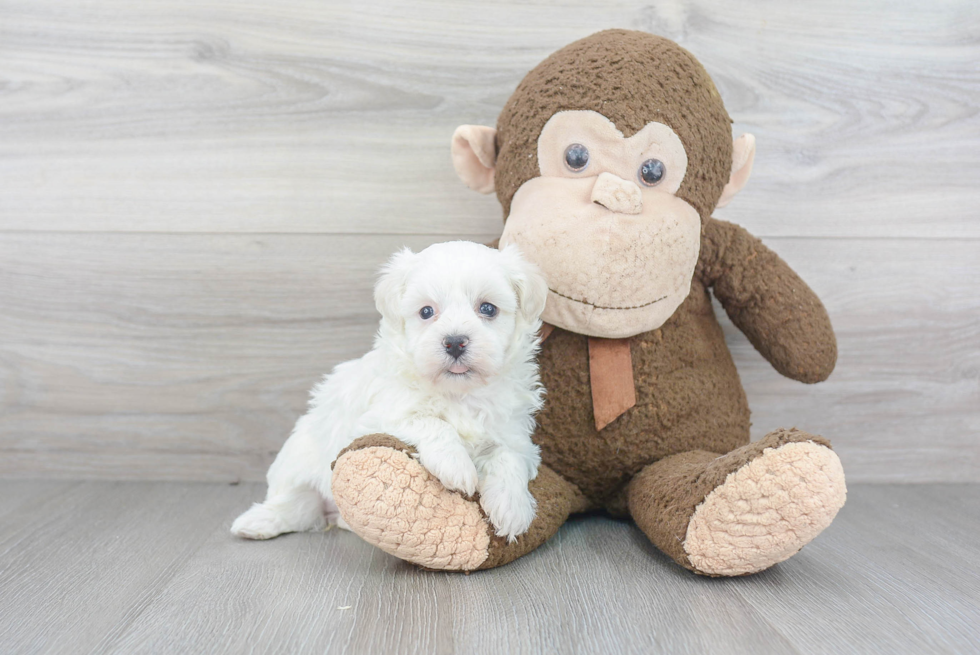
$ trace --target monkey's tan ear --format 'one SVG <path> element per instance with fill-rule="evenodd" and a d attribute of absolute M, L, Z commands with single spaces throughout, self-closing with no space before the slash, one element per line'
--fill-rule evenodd
<path fill-rule="evenodd" d="M 496 150 L 495 141 L 496 130 L 490 127 L 471 125 L 462 125 L 455 130 L 452 139 L 451 149 L 454 168 L 462 181 L 470 188 L 484 194 L 492 192 L 494 188 Z"/>
<path fill-rule="evenodd" d="M 732 199 L 746 184 L 751 173 L 755 154 L 755 137 L 751 134 L 746 133 L 734 140 L 733 147 L 733 164 L 729 182 L 727 183 L 717 204 L 719 208 L 728 204 Z"/>

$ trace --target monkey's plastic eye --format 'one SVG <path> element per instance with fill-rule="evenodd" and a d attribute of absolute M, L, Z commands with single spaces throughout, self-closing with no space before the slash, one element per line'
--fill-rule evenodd
<path fill-rule="evenodd" d="M 497 308 L 493 304 L 486 302 L 481 304 L 479 309 L 481 314 L 489 318 L 493 318 L 497 313 Z"/>
<path fill-rule="evenodd" d="M 573 172 L 579 172 L 585 169 L 589 163 L 589 154 L 588 150 L 584 145 L 575 143 L 568 146 L 565 151 L 564 158 L 566 166 Z"/>
<path fill-rule="evenodd" d="M 638 173 L 638 177 L 645 186 L 653 186 L 661 182 L 665 176 L 666 170 L 663 162 L 657 159 L 648 159 L 642 163 Z"/>
<path fill-rule="evenodd" d="M 433 316 L 434 316 L 434 309 L 430 306 L 425 306 L 420 310 L 419 315 L 423 320 L 427 320 Z"/>

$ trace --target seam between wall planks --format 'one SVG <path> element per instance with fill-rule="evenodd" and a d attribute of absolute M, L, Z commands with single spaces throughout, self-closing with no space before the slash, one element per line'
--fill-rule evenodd
<path fill-rule="evenodd" d="M 499 233 L 451 233 L 415 232 L 354 232 L 332 231 L 318 232 L 302 231 L 298 232 L 250 231 L 162 231 L 82 230 L 8 230 L 0 229 L 0 235 L 81 235 L 186 236 L 307 236 L 311 237 L 322 236 L 362 237 L 370 238 L 379 237 L 442 237 L 447 239 L 472 238 L 476 239 L 497 238 Z M 761 239 L 815 241 L 933 241 L 980 242 L 980 237 L 938 236 L 916 236 L 900 235 L 896 236 L 854 235 L 829 236 L 774 234 L 758 233 L 752 232 L 753 236 Z"/>

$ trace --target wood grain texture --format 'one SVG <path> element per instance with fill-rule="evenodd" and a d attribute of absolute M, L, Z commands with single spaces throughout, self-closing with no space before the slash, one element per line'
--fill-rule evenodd
<path fill-rule="evenodd" d="M 230 504 L 246 504 L 247 490 L 226 485 L 199 486 L 160 483 L 136 485 L 75 483 L 57 493 L 38 494 L 36 499 L 0 516 L 0 604 L 0 651 L 7 653 L 89 652 L 121 630 L 143 611 L 145 605 L 200 546 L 215 524 L 222 522 Z"/>
<path fill-rule="evenodd" d="M 425 572 L 385 554 L 344 531 L 289 535 L 267 542 L 244 542 L 227 534 L 232 518 L 263 491 L 261 485 L 162 483 L 78 483 L 42 492 L 33 482 L 5 482 L 0 490 L 39 498 L 27 508 L 0 494 L 0 652 L 172 653 L 176 652 L 339 653 L 597 653 L 970 653 L 980 638 L 980 614 L 975 601 L 980 593 L 980 551 L 973 533 L 980 518 L 980 485 L 851 485 L 848 503 L 830 528 L 791 560 L 761 574 L 735 579 L 706 579 L 682 570 L 657 551 L 634 525 L 597 516 L 576 517 L 539 550 L 503 568 L 468 575 Z"/>
<path fill-rule="evenodd" d="M 362 354 L 370 347 L 377 324 L 371 289 L 378 266 L 402 244 L 419 248 L 439 238 L 347 236 L 0 234 L 0 370 L 2 414 L 0 418 L 0 469 L 6 474 L 175 479 L 260 479 L 304 406 L 310 386 L 336 363 Z"/>
<path fill-rule="evenodd" d="M 419 1 L 358 3 L 287 0 L 273 5 L 215 0 L 101 0 L 70 4 L 46 0 L 0 0 L 0 477 L 259 480 L 304 405 L 308 387 L 334 364 L 365 352 L 375 327 L 369 292 L 377 264 L 402 243 L 416 247 L 451 238 L 493 239 L 502 227 L 497 201 L 465 190 L 452 172 L 447 141 L 458 123 L 491 123 L 521 77 L 547 54 L 575 39 L 609 26 L 642 29 L 673 38 L 696 54 L 713 76 L 740 131 L 756 133 L 759 151 L 751 184 L 719 217 L 739 222 L 782 254 L 825 300 L 840 337 L 840 363 L 830 382 L 810 388 L 779 378 L 727 321 L 723 322 L 753 408 L 753 435 L 793 424 L 832 438 L 851 481 L 980 481 L 980 158 L 980 7 L 971 0 L 778 3 L 774 0 L 738 6 L 718 0 L 494 2 Z"/>
<path fill-rule="evenodd" d="M 376 266 L 401 244 L 419 248 L 439 237 L 288 235 L 72 235 L 0 234 L 0 447 L 0 476 L 141 479 L 260 480 L 304 406 L 310 386 L 335 364 L 369 349 L 377 319 L 370 291 Z M 851 481 L 980 481 L 980 378 L 980 260 L 971 241 L 782 239 L 767 240 L 823 297 L 839 335 L 839 364 L 829 382 L 809 387 L 780 377 L 718 310 L 751 401 L 755 438 L 777 427 L 799 426 L 832 439 Z"/>
<path fill-rule="evenodd" d="M 779 566 L 739 586 L 739 593 L 805 652 L 871 652 L 958 653 L 977 649 L 980 614 L 976 600 L 980 595 L 980 571 L 975 533 L 980 520 L 980 499 L 974 492 L 976 486 L 915 486 L 902 488 L 877 484 L 849 489 L 848 502 L 824 537 L 820 537 L 799 555 L 807 557 L 805 566 Z M 777 601 L 796 595 L 807 599 L 801 604 Z"/>
<path fill-rule="evenodd" d="M 448 155 L 448 140 L 458 123 L 493 123 L 504 101 L 527 70 L 557 48 L 604 27 L 638 28 L 674 38 L 698 56 L 717 82 L 739 131 L 755 132 L 760 146 L 753 183 L 724 214 L 762 236 L 835 236 L 980 237 L 979 162 L 980 11 L 972 0 L 901 3 L 889 0 L 782 3 L 772 0 L 743 5 L 707 0 L 656 2 L 564 0 L 537 3 L 428 1 L 355 3 L 290 0 L 272 5 L 215 0 L 156 0 L 138 3 L 110 0 L 68 5 L 54 0 L 6 0 L 0 35 L 4 103 L 0 104 L 0 228 L 22 230 L 480 233 L 498 229 L 500 211 L 493 199 L 471 195 L 454 179 Z"/>

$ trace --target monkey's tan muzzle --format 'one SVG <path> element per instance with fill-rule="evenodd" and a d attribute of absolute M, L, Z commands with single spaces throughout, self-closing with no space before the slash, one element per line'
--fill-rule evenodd
<path fill-rule="evenodd" d="M 603 172 L 597 178 L 591 194 L 591 201 L 614 212 L 635 215 L 642 212 L 642 198 L 641 191 L 635 183 L 625 180 L 609 172 Z"/>

